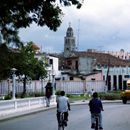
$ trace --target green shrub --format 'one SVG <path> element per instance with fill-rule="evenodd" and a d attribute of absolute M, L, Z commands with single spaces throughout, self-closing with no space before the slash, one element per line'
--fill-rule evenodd
<path fill-rule="evenodd" d="M 59 90 L 58 89 L 55 93 L 55 95 L 59 96 L 61 91 Z"/>
<path fill-rule="evenodd" d="M 9 94 L 5 96 L 4 99 L 5 100 L 9 100 L 13 97 Z"/>
<path fill-rule="evenodd" d="M 103 100 L 120 100 L 121 98 L 120 97 L 120 93 L 113 92 L 115 93 L 112 92 L 108 93 L 110 92 L 106 93 L 99 93 L 99 97 Z"/>
<path fill-rule="evenodd" d="M 44 93 L 42 92 L 35 92 L 35 97 L 45 96 L 44 95 Z"/>

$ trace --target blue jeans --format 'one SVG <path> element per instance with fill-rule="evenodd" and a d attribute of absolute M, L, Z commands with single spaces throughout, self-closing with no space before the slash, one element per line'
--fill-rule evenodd
<path fill-rule="evenodd" d="M 46 106 L 49 107 L 50 107 L 50 98 L 47 98 L 46 96 Z"/>
<path fill-rule="evenodd" d="M 102 122 L 102 114 L 100 113 L 98 113 L 99 117 L 99 127 L 103 127 Z M 94 114 L 96 113 L 91 113 L 91 124 L 94 124 L 95 122 L 95 118 Z"/>

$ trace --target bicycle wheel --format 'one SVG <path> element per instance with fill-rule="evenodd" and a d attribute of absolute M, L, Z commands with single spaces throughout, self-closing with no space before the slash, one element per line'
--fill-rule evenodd
<path fill-rule="evenodd" d="M 64 113 L 60 113 L 60 122 L 58 126 L 58 130 L 65 130 L 64 117 Z"/>

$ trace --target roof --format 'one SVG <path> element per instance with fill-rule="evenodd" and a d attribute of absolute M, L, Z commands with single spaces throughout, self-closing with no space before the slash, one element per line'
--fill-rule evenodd
<path fill-rule="evenodd" d="M 40 50 L 40 46 L 39 48 L 36 44 L 32 44 L 32 48 L 35 50 Z"/>
<path fill-rule="evenodd" d="M 97 63 L 101 64 L 102 66 L 106 65 L 113 66 L 130 66 L 130 61 L 121 59 L 118 58 L 109 54 L 96 52 L 75 52 L 75 55 L 80 57 L 81 56 L 85 57 L 86 56 L 90 57 L 95 58 Z"/>

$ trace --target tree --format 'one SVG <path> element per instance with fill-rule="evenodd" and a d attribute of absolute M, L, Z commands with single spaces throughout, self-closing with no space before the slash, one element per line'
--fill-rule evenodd
<path fill-rule="evenodd" d="M 22 47 L 20 51 L 20 61 L 17 65 L 17 67 L 16 65 L 18 72 L 17 70 L 17 75 L 24 75 L 23 80 L 23 97 L 26 93 L 26 85 L 27 79 L 28 77 L 34 80 L 37 80 L 35 79 L 39 80 L 39 78 L 43 78 L 42 79 L 46 77 L 47 75 L 46 65 L 47 65 L 45 61 L 44 56 L 39 60 L 36 58 L 35 57 L 35 49 L 33 47 L 33 43 L 31 42 L 30 41 L 27 45 Z"/>
<path fill-rule="evenodd" d="M 59 4 L 58 6 L 58 4 L 57 0 L 0 0 L 0 29 L 2 37 L 2 38 L 5 42 L 9 44 L 11 42 L 19 43 L 20 41 L 18 35 L 18 31 L 20 28 L 24 28 L 29 27 L 31 23 L 35 22 L 38 26 L 42 26 L 46 25 L 49 28 L 54 31 L 56 31 L 58 27 L 59 27 L 61 23 L 61 19 L 60 19 L 63 14 Z M 79 8 L 81 7 L 81 0 L 59 0 L 62 5 L 67 6 L 76 5 L 78 9 Z"/>
<path fill-rule="evenodd" d="M 0 47 L 0 80 L 5 79 L 7 79 L 9 77 L 10 69 L 9 65 L 9 61 L 10 57 L 9 59 L 10 53 L 10 52 L 6 45 L 5 44 L 1 44 Z"/>
<path fill-rule="evenodd" d="M 23 81 L 23 95 L 27 94 L 26 93 L 26 84 L 28 77 L 35 80 L 41 78 L 43 79 L 44 78 L 47 76 L 47 72 L 46 68 L 47 64 L 43 54 L 42 59 L 38 60 L 39 59 L 35 58 L 35 48 L 34 50 L 32 46 L 33 44 L 32 42 L 28 42 L 26 46 L 22 46 L 22 48 L 21 49 L 17 49 L 13 50 L 14 49 L 9 49 L 6 44 L 1 44 L 0 47 L 0 54 L 1 52 L 0 59 L 0 80 L 6 79 L 10 77 L 11 75 L 11 70 L 12 68 L 16 68 L 17 69 L 16 73 L 17 77 L 23 76 L 24 74 Z"/>

